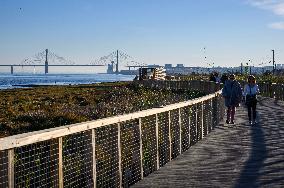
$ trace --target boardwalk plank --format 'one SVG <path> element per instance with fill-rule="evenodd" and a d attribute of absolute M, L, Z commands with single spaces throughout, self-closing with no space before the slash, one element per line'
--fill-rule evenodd
<path fill-rule="evenodd" d="M 230 187 L 238 188 L 239 187 L 284 187 L 284 102 L 278 101 L 267 98 L 261 98 L 257 108 L 259 124 L 252 126 L 248 125 L 246 110 L 243 106 L 237 109 L 236 125 L 231 125 L 221 124 L 216 128 L 206 137 L 181 155 L 175 159 L 133 186 L 134 188 L 161 187 Z"/>

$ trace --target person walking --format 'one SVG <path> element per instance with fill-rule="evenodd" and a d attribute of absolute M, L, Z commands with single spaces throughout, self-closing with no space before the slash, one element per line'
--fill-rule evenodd
<path fill-rule="evenodd" d="M 235 80 L 235 76 L 236 75 L 233 74 L 229 75 L 229 79 L 226 81 L 225 82 L 224 88 L 222 90 L 222 95 L 225 99 L 225 105 L 227 108 L 227 118 L 226 123 L 229 124 L 235 124 L 234 119 L 236 108 L 237 107 L 238 107 L 242 99 L 242 91 L 241 86 L 239 82 Z"/>
<path fill-rule="evenodd" d="M 256 80 L 254 76 L 253 75 L 249 75 L 248 78 L 248 82 L 244 87 L 244 94 L 243 94 L 245 97 L 245 103 L 248 109 L 248 113 L 249 123 L 250 124 L 252 125 L 257 123 L 256 120 L 256 110 L 257 100 L 257 96 L 259 93 L 259 88 L 257 84 L 256 85 Z M 252 115 L 253 117 L 253 122 L 252 119 Z"/>

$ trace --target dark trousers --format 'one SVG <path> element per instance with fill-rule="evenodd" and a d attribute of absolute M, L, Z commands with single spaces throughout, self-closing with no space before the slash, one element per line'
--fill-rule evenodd
<path fill-rule="evenodd" d="M 256 118 L 256 103 L 251 103 L 247 105 L 248 111 L 249 122 L 250 120 L 251 122 L 251 112 L 253 116 L 253 120 L 257 119 Z"/>

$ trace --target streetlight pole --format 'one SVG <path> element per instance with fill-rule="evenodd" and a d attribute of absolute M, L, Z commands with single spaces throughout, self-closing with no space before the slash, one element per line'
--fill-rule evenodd
<path fill-rule="evenodd" d="M 273 60 L 272 58 L 273 68 L 273 75 L 275 72 L 275 52 L 276 51 L 272 50 L 272 56 Z"/>

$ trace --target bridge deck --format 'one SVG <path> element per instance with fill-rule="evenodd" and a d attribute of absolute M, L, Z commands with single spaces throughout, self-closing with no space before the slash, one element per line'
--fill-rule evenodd
<path fill-rule="evenodd" d="M 236 125 L 227 125 L 221 124 L 216 128 L 206 137 L 187 151 L 157 171 L 142 180 L 132 187 L 140 188 L 153 187 L 247 187 L 284 187 L 284 102 L 274 101 L 274 99 L 262 98 L 259 103 L 257 108 L 259 121 L 258 125 L 252 126 L 248 125 L 246 110 L 243 106 L 237 109 Z"/>

